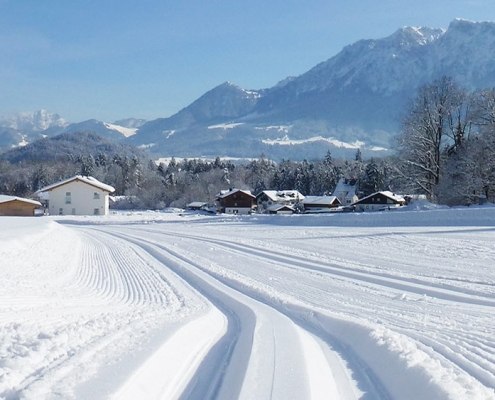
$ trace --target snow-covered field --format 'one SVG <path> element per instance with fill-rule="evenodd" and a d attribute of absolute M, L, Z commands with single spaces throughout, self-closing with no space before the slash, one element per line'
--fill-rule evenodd
<path fill-rule="evenodd" d="M 0 399 L 285 399 L 362 399 L 366 400 L 399 399 L 495 399 L 495 207 L 478 208 L 429 209 L 363 214 L 228 217 L 170 213 L 120 213 L 106 217 L 0 218 Z"/>

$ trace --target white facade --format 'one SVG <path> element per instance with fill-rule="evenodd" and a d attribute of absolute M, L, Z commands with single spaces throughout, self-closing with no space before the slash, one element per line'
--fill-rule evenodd
<path fill-rule="evenodd" d="M 279 191 L 273 190 L 265 190 L 256 196 L 257 205 L 259 210 L 268 211 L 270 207 L 278 205 L 286 205 L 293 206 L 304 199 L 306 197 L 296 190 L 283 190 Z"/>
<path fill-rule="evenodd" d="M 358 201 L 358 197 L 356 193 L 357 185 L 357 180 L 353 179 L 349 179 L 341 178 L 338 183 L 334 191 L 333 196 L 337 197 L 343 206 L 350 205 Z"/>
<path fill-rule="evenodd" d="M 85 177 L 77 176 L 72 178 L 46 187 L 40 190 L 40 192 L 49 193 L 49 215 L 108 215 L 109 209 L 109 193 L 114 191 L 113 187 L 102 183 L 95 179 L 90 177 Z"/>

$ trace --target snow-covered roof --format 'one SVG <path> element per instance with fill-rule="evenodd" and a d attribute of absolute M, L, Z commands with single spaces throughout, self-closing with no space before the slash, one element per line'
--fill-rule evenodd
<path fill-rule="evenodd" d="M 405 203 L 405 200 L 403 196 L 399 195 L 396 194 L 390 191 L 380 191 L 372 194 L 356 201 L 354 204 L 365 203 L 369 199 L 377 195 L 378 194 L 380 194 L 398 203 Z"/>
<path fill-rule="evenodd" d="M 198 202 L 192 202 L 188 204 L 187 203 L 187 207 L 192 208 L 197 208 L 202 207 L 208 204 L 206 203 L 208 202 L 202 202 L 196 201 Z"/>
<path fill-rule="evenodd" d="M 333 195 L 338 197 L 347 198 L 351 198 L 356 195 L 357 181 L 356 179 L 351 179 L 341 178 L 338 183 L 334 191 Z"/>
<path fill-rule="evenodd" d="M 300 201 L 306 197 L 296 190 L 282 190 L 278 191 L 274 190 L 266 190 L 262 192 L 256 197 L 262 196 L 260 195 L 265 194 L 268 198 L 274 202 L 283 202 L 288 201 L 295 200 L 299 199 Z"/>
<path fill-rule="evenodd" d="M 294 213 L 294 208 L 288 205 L 280 204 L 273 204 L 267 208 L 267 211 L 272 212 L 276 212 L 280 211 L 284 209 L 289 211 L 293 211 Z"/>
<path fill-rule="evenodd" d="M 40 193 L 53 190 L 55 188 L 66 184 L 75 181 L 80 181 L 108 192 L 112 193 L 116 190 L 111 186 L 103 183 L 99 181 L 95 178 L 90 176 L 85 176 L 77 175 L 67 179 L 44 187 L 37 191 L 37 194 Z"/>
<path fill-rule="evenodd" d="M 41 206 L 41 203 L 39 201 L 23 198 L 18 197 L 14 196 L 4 195 L 0 195 L 0 203 L 5 203 L 13 201 L 18 201 L 22 202 L 27 203 L 38 206 Z"/>
<path fill-rule="evenodd" d="M 218 194 L 215 196 L 218 198 L 224 198 L 229 196 L 237 192 L 242 192 L 254 198 L 256 196 L 253 196 L 250 190 L 244 190 L 233 188 L 235 189 L 223 190 Z"/>
<path fill-rule="evenodd" d="M 336 203 L 340 204 L 340 203 L 339 199 L 335 196 L 306 196 L 303 201 L 304 206 L 305 205 L 329 205 L 327 206 L 334 205 Z"/>

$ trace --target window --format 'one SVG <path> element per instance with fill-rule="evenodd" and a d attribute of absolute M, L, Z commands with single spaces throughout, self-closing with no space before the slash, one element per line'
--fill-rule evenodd
<path fill-rule="evenodd" d="M 94 192 L 94 196 L 93 199 L 100 199 L 100 194 L 96 192 Z"/>
<path fill-rule="evenodd" d="M 74 208 L 72 208 L 72 215 L 76 215 L 76 209 Z"/>
<path fill-rule="evenodd" d="M 59 215 L 63 215 L 63 208 L 59 208 Z"/>
<path fill-rule="evenodd" d="M 100 214 L 99 210 L 100 212 L 99 208 L 95 208 L 94 211 L 94 215 L 99 215 Z"/>
<path fill-rule="evenodd" d="M 66 192 L 65 203 L 67 204 L 71 204 L 71 192 Z"/>

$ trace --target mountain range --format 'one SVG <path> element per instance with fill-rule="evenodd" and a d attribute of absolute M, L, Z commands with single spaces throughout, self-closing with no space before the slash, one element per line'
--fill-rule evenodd
<path fill-rule="evenodd" d="M 329 149 L 335 156 L 353 156 L 359 148 L 364 156 L 383 155 L 390 151 L 408 103 L 420 87 L 442 76 L 450 76 L 462 87 L 470 89 L 495 87 L 495 22 L 473 22 L 456 18 L 447 29 L 403 27 L 386 38 L 361 40 L 345 47 L 341 52 L 299 76 L 286 78 L 271 88 L 252 90 L 243 89 L 229 82 L 217 86 L 172 116 L 149 121 L 130 119 L 109 123 L 93 120 L 70 124 L 58 115 L 43 111 L 0 119 L 0 147 L 16 146 L 38 138 L 66 132 L 94 131 L 113 140 L 146 148 L 156 157 L 195 157 L 204 156 L 257 157 L 262 153 L 274 160 L 289 158 L 294 160 L 321 158 Z"/>

